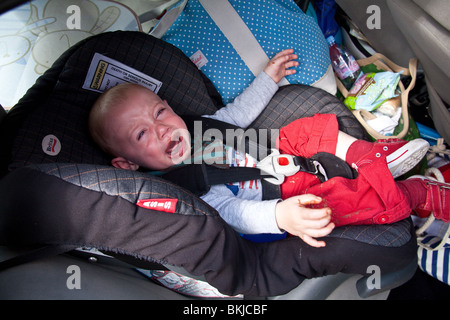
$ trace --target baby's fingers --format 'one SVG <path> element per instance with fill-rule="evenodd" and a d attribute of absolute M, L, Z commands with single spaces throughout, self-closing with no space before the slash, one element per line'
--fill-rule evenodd
<path fill-rule="evenodd" d="M 320 238 L 326 236 L 331 233 L 335 226 L 334 223 L 328 223 L 325 227 L 317 229 L 309 229 L 305 230 L 305 233 L 299 235 L 302 240 L 308 244 L 314 247 L 323 247 L 326 245 L 325 241 L 321 241 L 314 239 L 316 238 Z"/>
<path fill-rule="evenodd" d="M 324 226 L 317 228 L 314 227 L 310 228 L 305 228 L 303 232 L 304 234 L 317 238 L 327 236 L 333 230 L 335 226 L 334 223 L 330 222 L 332 223 L 328 223 Z"/>
<path fill-rule="evenodd" d="M 289 55 L 294 53 L 294 50 L 292 49 L 286 49 L 284 50 L 283 50 L 277 53 L 272 59 L 276 59 L 282 56 L 284 56 Z"/>
<path fill-rule="evenodd" d="M 284 64 L 285 68 L 296 66 L 298 65 L 298 62 L 293 60 L 299 59 L 297 58 L 299 57 L 295 54 L 294 54 L 292 49 L 288 49 L 280 52 L 275 55 L 270 61 L 274 64 Z"/>
<path fill-rule="evenodd" d="M 304 194 L 297 197 L 299 205 L 304 205 L 317 204 L 322 202 L 322 198 L 312 194 Z"/>
<path fill-rule="evenodd" d="M 326 243 L 323 241 L 319 241 L 307 235 L 303 235 L 299 237 L 306 243 L 311 246 L 316 247 L 322 247 L 326 246 Z"/>
<path fill-rule="evenodd" d="M 322 221 L 327 222 L 327 223 L 331 221 L 331 209 L 329 208 L 319 208 L 315 209 L 309 208 L 302 208 L 301 212 L 301 216 L 303 220 L 310 222 L 317 222 Z"/>

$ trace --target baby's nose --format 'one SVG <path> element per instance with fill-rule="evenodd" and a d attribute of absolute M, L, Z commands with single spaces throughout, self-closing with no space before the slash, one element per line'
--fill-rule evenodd
<path fill-rule="evenodd" d="M 158 123 L 156 127 L 156 131 L 159 138 L 159 139 L 163 139 L 164 138 L 168 135 L 170 135 L 170 131 L 171 131 L 169 126 L 163 123 Z"/>

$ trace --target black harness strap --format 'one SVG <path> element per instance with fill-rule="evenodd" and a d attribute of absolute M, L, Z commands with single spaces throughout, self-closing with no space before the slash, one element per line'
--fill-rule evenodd
<path fill-rule="evenodd" d="M 261 179 L 263 186 L 263 199 L 268 200 L 280 197 L 280 186 L 268 182 L 263 178 L 273 178 L 271 175 L 262 173 L 260 169 L 256 168 L 240 167 L 235 167 L 221 168 L 203 163 L 201 164 L 191 164 L 177 168 L 163 175 L 162 177 L 194 193 L 195 195 L 200 196 L 208 192 L 212 185 L 223 184 Z M 322 183 L 323 182 L 334 177 L 343 177 L 349 179 L 354 179 L 357 173 L 344 161 L 331 154 L 325 153 L 319 153 L 310 158 L 294 157 L 294 161 L 296 165 L 300 165 L 300 171 L 307 173 L 316 175 Z M 326 177 L 318 171 L 314 161 L 318 161 L 325 171 Z"/>
<path fill-rule="evenodd" d="M 212 185 L 231 183 L 261 179 L 263 186 L 263 200 L 274 199 L 280 197 L 280 186 L 268 182 L 263 178 L 274 178 L 269 174 L 262 173 L 259 168 L 243 167 L 234 167 L 218 165 L 208 165 L 203 162 L 199 164 L 190 164 L 178 167 L 164 174 L 162 177 L 194 193 L 195 195 L 200 196 L 208 192 Z M 322 183 L 323 182 L 333 177 L 339 176 L 351 179 L 356 178 L 356 172 L 344 161 L 338 158 L 334 155 L 322 152 L 317 154 L 310 158 L 294 156 L 294 164 L 300 167 L 299 171 L 316 175 Z M 193 132 L 193 121 L 202 121 L 202 128 L 203 132 L 212 128 L 220 130 L 223 134 L 223 137 L 226 137 L 225 129 L 236 129 L 237 127 L 214 119 L 197 117 L 185 117 L 186 124 L 192 136 Z M 262 151 L 267 153 L 267 148 L 256 141 L 245 139 L 246 151 L 249 148 L 258 148 L 258 151 Z M 225 144 L 233 146 L 236 141 L 225 141 Z M 319 172 L 317 162 L 321 166 L 324 172 Z"/>
<path fill-rule="evenodd" d="M 212 185 L 223 184 L 273 177 L 270 175 L 263 174 L 258 168 L 236 167 L 220 168 L 203 163 L 201 164 L 193 164 L 182 166 L 165 173 L 162 177 L 194 193 L 195 195 L 200 196 L 208 192 Z M 277 195 L 279 193 L 279 188 L 277 185 L 270 189 L 278 189 Z"/>

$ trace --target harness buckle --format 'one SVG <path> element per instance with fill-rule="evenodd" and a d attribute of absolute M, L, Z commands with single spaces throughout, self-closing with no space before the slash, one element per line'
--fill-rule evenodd
<path fill-rule="evenodd" d="M 263 172 L 274 177 L 269 178 L 263 178 L 267 181 L 273 184 L 279 185 L 283 183 L 286 176 L 290 176 L 296 174 L 300 169 L 300 165 L 296 165 L 294 159 L 293 155 L 280 154 L 278 150 L 272 148 L 272 153 L 267 156 L 259 162 L 256 166 L 258 168 Z"/>
<path fill-rule="evenodd" d="M 301 157 L 297 157 L 287 154 L 280 154 L 278 150 L 272 148 L 272 153 L 267 156 L 256 165 L 263 173 L 271 175 L 273 177 L 265 178 L 264 179 L 269 182 L 278 185 L 282 184 L 287 176 L 291 176 L 300 171 L 316 175 L 322 181 L 328 180 L 325 170 L 319 161 Z"/>

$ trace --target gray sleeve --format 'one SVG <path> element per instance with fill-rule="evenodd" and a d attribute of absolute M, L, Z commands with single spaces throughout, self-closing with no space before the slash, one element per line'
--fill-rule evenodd
<path fill-rule="evenodd" d="M 262 201 L 261 199 L 244 199 L 237 197 L 224 185 L 214 185 L 208 193 L 201 197 L 206 202 L 217 210 L 223 219 L 238 232 L 246 234 L 275 233 L 283 233 L 279 229 L 275 217 L 275 205 L 279 200 Z M 213 115 L 207 117 L 222 121 L 245 128 L 253 122 L 267 105 L 278 89 L 278 85 L 264 72 L 261 72 L 244 92 L 239 95 L 235 100 L 219 110 Z"/>
<path fill-rule="evenodd" d="M 201 197 L 202 199 L 217 210 L 222 219 L 234 229 L 238 232 L 245 234 L 252 234 L 271 233 L 278 234 L 283 232 L 278 227 L 275 216 L 275 207 L 279 199 L 271 200 L 247 200 L 234 196 L 230 190 L 224 185 L 213 185 L 209 192 Z"/>
<path fill-rule="evenodd" d="M 204 116 L 232 124 L 242 128 L 245 128 L 253 122 L 267 105 L 278 89 L 278 85 L 264 72 L 261 72 L 247 88 L 232 102 L 217 111 L 214 115 Z"/>

